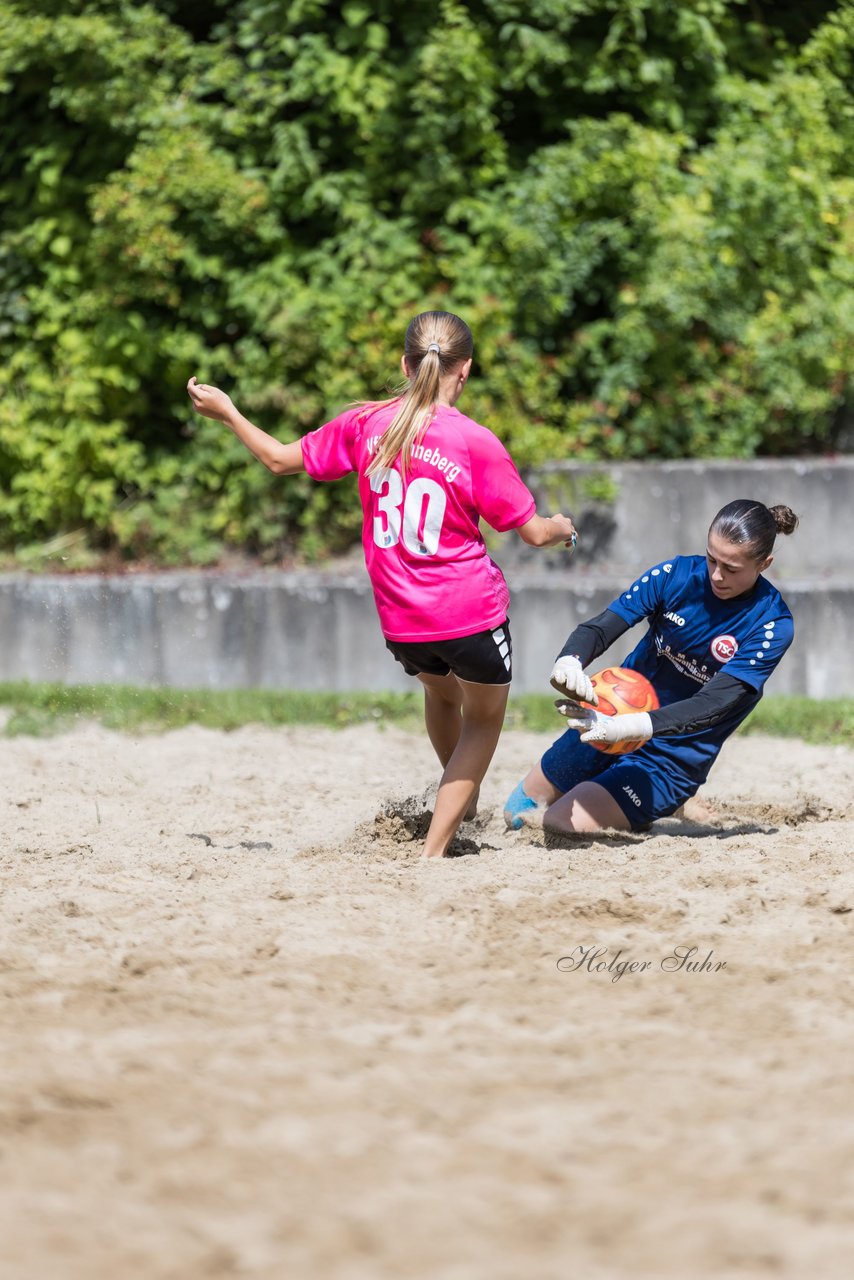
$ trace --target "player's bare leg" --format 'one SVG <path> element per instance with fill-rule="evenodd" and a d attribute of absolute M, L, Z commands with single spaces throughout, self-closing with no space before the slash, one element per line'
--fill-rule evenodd
<path fill-rule="evenodd" d="M 417 677 L 424 687 L 425 699 L 424 709 L 426 726 L 429 738 L 443 767 L 447 764 L 458 742 L 462 724 L 462 694 L 459 683 L 452 674 L 441 676 L 421 674 Z"/>
<path fill-rule="evenodd" d="M 462 712 L 459 722 L 459 734 L 440 781 L 433 816 L 422 853 L 428 857 L 444 856 L 460 823 L 476 802 L 479 787 L 493 756 L 503 725 L 510 685 L 499 686 L 476 684 L 460 681 L 459 686 L 462 702 Z"/>
<path fill-rule="evenodd" d="M 628 819 L 613 797 L 601 785 L 588 781 L 579 784 L 551 804 L 543 816 L 543 826 L 546 831 L 587 834 L 608 830 L 629 831 L 631 827 Z"/>
<path fill-rule="evenodd" d="M 417 677 L 424 687 L 425 696 L 424 711 L 428 735 L 443 768 L 447 765 L 458 743 L 462 727 L 462 690 L 454 675 L 440 676 L 421 674 Z M 464 820 L 472 820 L 477 814 L 477 790 L 464 816 Z"/>

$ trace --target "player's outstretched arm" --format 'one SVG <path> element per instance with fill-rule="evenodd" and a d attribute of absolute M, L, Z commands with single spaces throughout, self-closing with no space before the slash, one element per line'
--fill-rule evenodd
<path fill-rule="evenodd" d="M 206 417 L 224 423 L 259 461 L 276 475 L 296 474 L 304 470 L 304 465 L 301 440 L 283 444 L 252 423 L 241 414 L 227 394 L 215 387 L 200 383 L 194 375 L 188 381 L 187 390 L 195 410 Z"/>
<path fill-rule="evenodd" d="M 578 536 L 571 519 L 561 514 L 556 514 L 550 517 L 543 517 L 536 514 L 515 530 L 528 545 L 541 548 L 554 547 L 562 543 L 569 548 L 575 548 Z"/>
<path fill-rule="evenodd" d="M 567 718 L 569 727 L 579 730 L 582 741 L 590 743 L 612 743 L 626 740 L 645 741 L 653 736 L 664 737 L 700 732 L 756 703 L 755 692 L 750 685 L 721 671 L 690 697 L 650 712 L 626 713 L 608 716 L 580 707 L 576 701 L 559 701 L 555 704 L 558 711 Z"/>

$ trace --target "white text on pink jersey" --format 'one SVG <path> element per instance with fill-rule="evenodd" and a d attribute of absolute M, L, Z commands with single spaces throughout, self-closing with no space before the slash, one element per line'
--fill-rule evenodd
<path fill-rule="evenodd" d="M 445 473 L 447 481 L 453 482 L 460 473 L 461 467 L 450 459 L 442 455 L 438 447 L 431 450 L 420 444 L 413 447 L 411 454 L 412 459 L 418 460 L 435 467 L 441 472 Z M 367 451 L 370 455 L 375 452 L 381 436 L 377 435 L 368 438 L 366 442 Z"/>

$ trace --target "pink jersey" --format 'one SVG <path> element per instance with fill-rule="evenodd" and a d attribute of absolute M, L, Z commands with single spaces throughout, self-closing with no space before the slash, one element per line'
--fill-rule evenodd
<path fill-rule="evenodd" d="M 365 478 L 380 437 L 395 415 L 398 402 L 352 408 L 301 439 L 305 469 L 315 480 L 332 481 L 356 470 L 363 509 L 363 548 L 383 633 L 389 640 L 408 641 L 451 639 L 498 626 L 507 618 L 509 594 L 503 574 L 488 555 L 478 524 L 480 516 L 500 532 L 522 525 L 535 514 L 535 502 L 504 446 L 491 431 L 450 407 L 438 406 L 433 420 L 412 451 L 410 466 L 404 480 L 399 463 Z"/>

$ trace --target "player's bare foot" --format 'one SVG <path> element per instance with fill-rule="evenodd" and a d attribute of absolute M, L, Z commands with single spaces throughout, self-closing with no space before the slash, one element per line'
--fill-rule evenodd
<path fill-rule="evenodd" d="M 689 798 L 672 816 L 683 820 L 702 824 L 716 820 L 719 816 L 718 811 L 708 802 L 698 795 Z"/>

